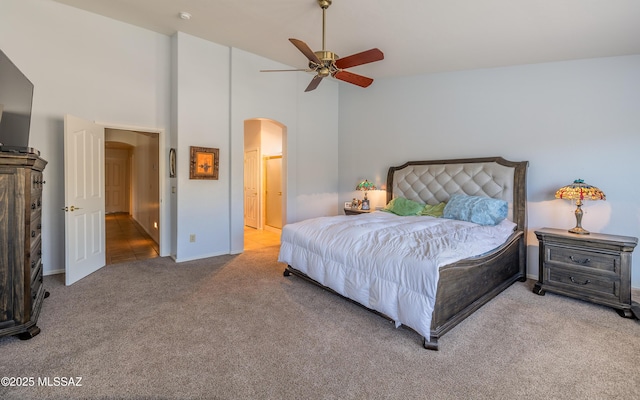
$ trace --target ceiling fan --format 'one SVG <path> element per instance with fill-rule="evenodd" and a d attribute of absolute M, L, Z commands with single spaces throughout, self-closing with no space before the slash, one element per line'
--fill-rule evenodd
<path fill-rule="evenodd" d="M 289 41 L 300 51 L 306 56 L 309 62 L 309 69 L 275 70 L 263 70 L 260 72 L 296 71 L 317 72 L 305 90 L 305 92 L 311 91 L 317 88 L 323 78 L 330 76 L 343 81 L 362 87 L 368 87 L 373 81 L 373 79 L 344 70 L 348 68 L 382 60 L 384 59 L 383 52 L 376 48 L 365 51 L 342 58 L 330 51 L 325 50 L 325 25 L 326 9 L 332 4 L 332 0 L 317 0 L 319 5 L 323 11 L 323 26 L 322 51 L 312 51 L 306 43 L 298 39 L 290 38 Z"/>

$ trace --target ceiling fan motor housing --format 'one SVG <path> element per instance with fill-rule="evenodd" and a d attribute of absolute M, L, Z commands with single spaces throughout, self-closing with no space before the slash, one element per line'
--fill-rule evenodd
<path fill-rule="evenodd" d="M 314 52 L 319 59 L 324 62 L 333 62 L 340 58 L 339 57 L 338 55 L 330 51 L 326 51 L 324 50 L 322 51 L 318 51 Z"/>
<path fill-rule="evenodd" d="M 330 51 L 323 51 L 325 50 L 313 52 L 321 62 L 320 64 L 316 64 L 313 62 L 309 62 L 309 68 L 316 71 L 320 77 L 326 77 L 335 74 L 338 70 L 335 66 L 335 62 L 339 57 L 334 53 Z"/>

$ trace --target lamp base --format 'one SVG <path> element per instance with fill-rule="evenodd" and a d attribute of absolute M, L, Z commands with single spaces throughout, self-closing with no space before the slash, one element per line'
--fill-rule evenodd
<path fill-rule="evenodd" d="M 586 235 L 591 233 L 590 232 L 582 228 L 581 224 L 583 213 L 582 209 L 581 208 L 582 202 L 579 198 L 576 202 L 577 207 L 575 211 L 576 222 L 576 226 L 568 231 L 571 233 Z"/>
<path fill-rule="evenodd" d="M 579 226 L 577 226 L 569 230 L 568 231 L 568 232 L 576 234 L 577 234 L 587 235 L 591 233 Z"/>

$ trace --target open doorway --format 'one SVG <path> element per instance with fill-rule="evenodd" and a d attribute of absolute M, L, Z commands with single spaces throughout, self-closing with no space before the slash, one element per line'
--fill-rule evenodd
<path fill-rule="evenodd" d="M 284 166 L 284 140 L 286 127 L 277 121 L 261 118 L 245 120 L 244 126 L 244 249 L 247 250 L 280 244 L 280 234 L 286 212 L 286 191 L 284 183 L 286 174 Z"/>
<path fill-rule="evenodd" d="M 105 128 L 105 218 L 106 240 L 106 265 L 136 260 L 159 257 L 159 206 L 160 202 L 159 181 L 159 133 L 142 132 Z"/>

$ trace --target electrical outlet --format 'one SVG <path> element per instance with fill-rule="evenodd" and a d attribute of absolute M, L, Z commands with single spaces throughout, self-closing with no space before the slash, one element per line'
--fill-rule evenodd
<path fill-rule="evenodd" d="M 190 242 L 196 242 L 196 235 L 194 234 L 190 234 L 190 239 L 189 237 Z"/>

